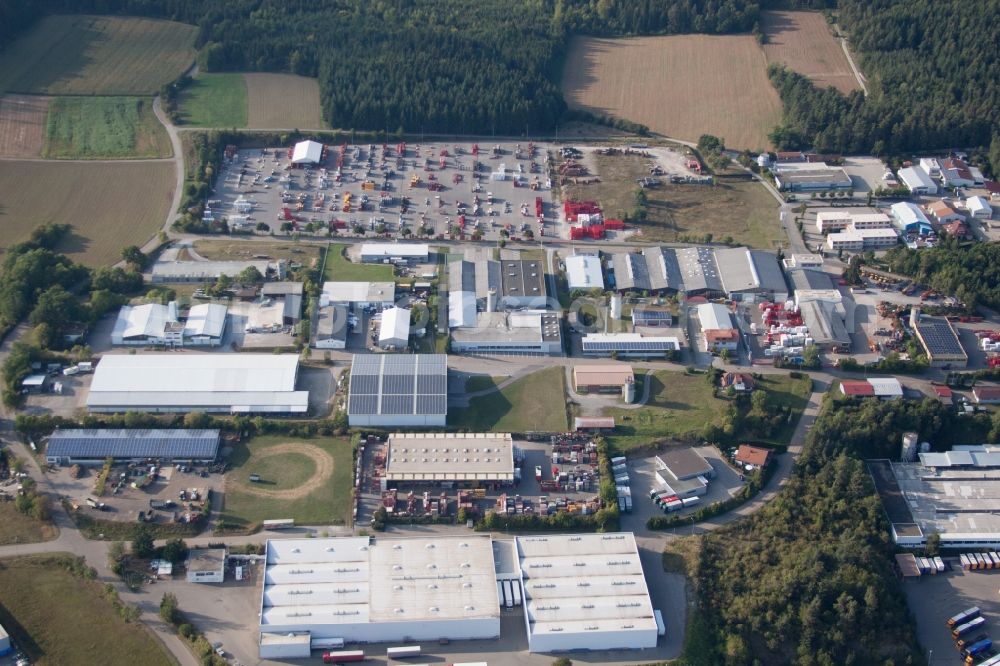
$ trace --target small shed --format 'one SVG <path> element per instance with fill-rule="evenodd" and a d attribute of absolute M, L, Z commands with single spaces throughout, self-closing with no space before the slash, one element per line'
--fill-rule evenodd
<path fill-rule="evenodd" d="M 577 431 L 595 432 L 597 431 L 614 430 L 615 426 L 615 422 L 614 417 L 575 417 L 574 422 L 574 429 Z"/>
<path fill-rule="evenodd" d="M 48 384 L 48 377 L 44 374 L 34 374 L 26 376 L 21 385 L 25 393 L 34 394 L 41 393 L 45 391 Z"/>
<path fill-rule="evenodd" d="M 226 554 L 225 548 L 204 548 L 200 549 L 191 549 L 188 556 L 186 567 L 187 571 L 186 578 L 188 582 L 211 583 L 220 583 L 224 581 Z"/>

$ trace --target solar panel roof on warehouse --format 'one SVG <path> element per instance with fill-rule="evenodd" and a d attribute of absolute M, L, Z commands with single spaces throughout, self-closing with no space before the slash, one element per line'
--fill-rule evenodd
<path fill-rule="evenodd" d="M 392 414 L 445 414 L 447 410 L 447 356 L 441 354 L 382 355 L 369 354 L 353 356 L 349 393 L 348 412 L 355 415 Z"/>
<path fill-rule="evenodd" d="M 46 451 L 47 457 L 72 458 L 153 458 L 210 459 L 216 456 L 219 443 L 219 431 L 211 429 L 190 430 L 178 429 L 99 429 L 95 430 L 69 429 L 56 431 L 51 435 Z"/>
<path fill-rule="evenodd" d="M 945 320 L 938 318 L 934 318 L 922 315 L 917 326 L 920 334 L 931 355 L 962 355 L 964 351 L 955 333 Z"/>

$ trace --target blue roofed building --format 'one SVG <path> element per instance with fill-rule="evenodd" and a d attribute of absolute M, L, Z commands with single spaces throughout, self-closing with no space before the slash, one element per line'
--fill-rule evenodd
<path fill-rule="evenodd" d="M 906 235 L 912 234 L 921 236 L 930 234 L 933 229 L 932 224 L 918 205 L 910 202 L 899 202 L 892 205 L 890 209 L 890 214 L 896 228 Z"/>

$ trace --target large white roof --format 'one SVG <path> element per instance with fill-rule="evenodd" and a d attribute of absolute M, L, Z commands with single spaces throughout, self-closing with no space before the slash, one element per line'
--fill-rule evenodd
<path fill-rule="evenodd" d="M 890 207 L 893 216 L 901 226 L 907 226 L 911 224 L 917 223 L 929 225 L 929 222 L 920 207 L 911 202 L 898 202 Z"/>
<path fill-rule="evenodd" d="M 474 327 L 477 325 L 477 316 L 476 293 L 473 291 L 452 291 L 449 295 L 449 328 Z"/>
<path fill-rule="evenodd" d="M 526 613 L 529 626 L 529 642 L 534 635 L 606 632 L 647 632 L 657 627 L 634 536 L 630 533 L 604 534 L 553 535 L 517 537 L 517 544 L 524 584 Z"/>
<path fill-rule="evenodd" d="M 966 206 L 970 213 L 974 213 L 982 211 L 988 211 L 992 214 L 992 208 L 989 202 L 983 196 L 975 196 L 967 199 L 966 202 Z"/>
<path fill-rule="evenodd" d="M 588 255 L 575 255 L 565 258 L 568 287 L 570 289 L 604 289 L 604 283 L 600 257 Z"/>
<path fill-rule="evenodd" d="M 935 183 L 924 169 L 915 167 L 906 167 L 899 170 L 898 174 L 899 178 L 906 186 L 912 190 L 922 187 L 936 192 L 937 187 Z"/>
<path fill-rule="evenodd" d="M 379 344 L 391 341 L 401 341 L 405 344 L 409 337 L 410 325 L 410 310 L 398 307 L 394 307 L 383 311 L 381 323 L 379 331 Z"/>
<path fill-rule="evenodd" d="M 123 339 L 142 337 L 162 337 L 167 322 L 177 322 L 176 302 L 172 302 L 168 305 L 154 303 L 144 304 L 136 306 L 123 306 L 120 311 L 113 330 L 113 339 L 120 335 Z"/>
<path fill-rule="evenodd" d="M 702 330 L 726 330 L 734 328 L 730 312 L 725 306 L 715 303 L 705 303 L 697 306 L 697 311 Z"/>
<path fill-rule="evenodd" d="M 381 538 L 353 537 L 322 539 L 293 539 L 268 542 L 261 620 L 262 627 L 300 623 L 308 616 L 308 625 L 400 622 L 423 622 L 499 617 L 492 540 L 485 536 L 450 537 L 437 535 L 431 538 Z"/>
<path fill-rule="evenodd" d="M 293 149 L 292 163 L 313 164 L 317 164 L 321 161 L 323 145 L 315 141 L 308 140 L 296 143 Z"/>
<path fill-rule="evenodd" d="M 184 337 L 199 336 L 207 336 L 220 339 L 224 331 L 228 308 L 223 304 L 197 304 L 190 309 L 184 330 Z"/>
<path fill-rule="evenodd" d="M 98 362 L 91 386 L 92 392 L 249 392 L 294 391 L 299 359 L 297 354 L 283 354 L 277 355 L 224 353 L 212 354 L 152 353 L 131 355 L 121 354 L 106 355 Z"/>
<path fill-rule="evenodd" d="M 361 248 L 361 257 L 377 257 L 390 258 L 395 257 L 418 258 L 426 259 L 429 253 L 429 244 L 402 243 L 364 243 Z"/>
<path fill-rule="evenodd" d="M 323 305 L 331 303 L 392 303 L 395 298 L 395 284 L 391 282 L 361 282 L 339 281 L 324 282 L 321 300 Z"/>
<path fill-rule="evenodd" d="M 385 477 L 391 481 L 514 481 L 513 442 L 510 434 L 488 433 L 458 434 L 452 433 L 397 433 L 389 435 Z"/>

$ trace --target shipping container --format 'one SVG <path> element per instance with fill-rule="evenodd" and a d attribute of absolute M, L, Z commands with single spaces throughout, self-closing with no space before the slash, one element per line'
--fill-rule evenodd
<path fill-rule="evenodd" d="M 498 604 L 501 608 L 504 606 L 503 585 L 501 581 L 497 581 Z"/>
<path fill-rule="evenodd" d="M 361 650 L 351 650 L 347 651 L 343 651 L 327 652 L 323 654 L 323 662 L 327 664 L 345 663 L 352 662 L 358 662 L 365 661 L 365 653 Z"/>
<path fill-rule="evenodd" d="M 941 557 L 934 557 L 934 563 L 936 568 L 939 573 L 943 573 L 946 569 L 944 561 Z"/>
<path fill-rule="evenodd" d="M 695 504 L 699 503 L 701 498 L 699 497 L 690 497 L 682 499 L 682 503 L 683 507 L 686 508 Z"/>
<path fill-rule="evenodd" d="M 616 456 L 618 457 L 613 457 L 611 460 L 612 465 L 615 465 L 621 463 L 625 463 L 626 461 L 626 457 L 622 456 Z"/>
<path fill-rule="evenodd" d="M 510 580 L 503 581 L 504 593 L 504 606 L 508 609 L 513 608 L 513 594 L 511 582 Z"/>
<path fill-rule="evenodd" d="M 664 636 L 666 633 L 666 629 L 662 614 L 660 610 L 654 610 L 654 617 L 656 622 L 657 628 L 657 632 L 658 636 Z"/>
<path fill-rule="evenodd" d="M 421 648 L 418 644 L 409 646 L 391 647 L 387 649 L 387 657 L 391 659 L 420 656 L 421 652 Z"/>
<path fill-rule="evenodd" d="M 994 568 L 1000 568 L 1000 555 L 992 551 L 988 553 L 992 559 Z"/>
<path fill-rule="evenodd" d="M 979 616 L 953 628 L 952 633 L 953 639 L 956 639 L 970 632 L 978 629 L 986 624 L 985 618 Z"/>
<path fill-rule="evenodd" d="M 311 638 L 310 643 L 312 650 L 341 650 L 344 646 L 344 638 Z"/>
<path fill-rule="evenodd" d="M 963 570 L 968 570 L 971 568 L 971 564 L 967 555 L 963 553 L 964 554 L 960 554 L 960 560 L 961 566 Z"/>
<path fill-rule="evenodd" d="M 514 606 L 520 606 L 522 601 L 521 592 L 521 587 L 520 582 L 515 580 L 516 581 L 511 581 L 512 587 L 513 597 L 512 601 L 513 601 Z"/>

